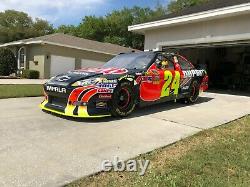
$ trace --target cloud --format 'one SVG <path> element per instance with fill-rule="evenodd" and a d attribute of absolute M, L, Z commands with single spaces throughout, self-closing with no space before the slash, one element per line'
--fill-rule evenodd
<path fill-rule="evenodd" d="M 70 20 L 71 23 L 73 19 L 80 21 L 78 20 L 82 18 L 80 17 L 88 14 L 92 13 L 99 7 L 100 7 L 110 0 L 0 0 L 1 1 L 0 6 L 0 11 L 3 11 L 8 9 L 12 9 L 20 11 L 23 11 L 27 13 L 34 18 L 37 17 L 41 18 L 46 19 L 52 23 L 57 25 L 63 23 L 67 24 L 67 20 Z"/>

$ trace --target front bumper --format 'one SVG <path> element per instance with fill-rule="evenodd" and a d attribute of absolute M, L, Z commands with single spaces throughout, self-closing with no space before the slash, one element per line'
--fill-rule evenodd
<path fill-rule="evenodd" d="M 48 102 L 48 100 L 44 100 L 39 106 L 41 109 L 49 112 L 65 116 L 79 118 L 99 118 L 112 116 L 109 114 L 102 115 L 94 114 L 96 115 L 91 115 L 88 113 L 87 106 L 76 106 L 70 105 L 68 104 L 64 110 L 58 109 L 55 108 L 57 107 L 51 107 L 51 106 Z M 73 112 L 77 110 L 77 115 Z"/>
<path fill-rule="evenodd" d="M 44 89 L 45 96 L 45 100 L 40 104 L 40 108 L 43 110 L 65 116 L 81 118 L 97 118 L 111 116 L 109 111 L 109 107 L 108 105 L 109 101 L 104 98 L 100 98 L 96 88 L 92 86 L 86 86 L 88 87 L 84 87 L 70 88 L 71 87 L 65 88 L 67 93 L 61 93 L 50 91 Z M 62 87 L 56 86 L 59 87 L 57 91 L 62 89 Z"/>

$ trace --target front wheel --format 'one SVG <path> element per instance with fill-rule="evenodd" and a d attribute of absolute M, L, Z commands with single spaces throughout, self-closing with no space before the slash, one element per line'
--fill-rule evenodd
<path fill-rule="evenodd" d="M 111 103 L 111 114 L 114 116 L 124 117 L 127 116 L 133 112 L 135 108 L 135 94 L 133 88 L 133 87 L 130 82 L 122 82 L 122 83 L 118 85 L 114 91 Z"/>

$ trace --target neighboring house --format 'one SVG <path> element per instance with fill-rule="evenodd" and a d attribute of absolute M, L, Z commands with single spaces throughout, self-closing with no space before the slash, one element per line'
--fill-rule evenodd
<path fill-rule="evenodd" d="M 191 7 L 177 13 L 169 14 L 158 20 L 153 21 L 136 25 L 129 26 L 128 30 L 137 33 L 145 34 L 145 50 L 153 50 L 151 49 L 165 50 L 179 52 L 188 57 L 193 63 L 201 65 L 208 68 L 212 84 L 222 88 L 245 89 L 250 88 L 250 0 L 212 0 L 202 5 Z"/>
<path fill-rule="evenodd" d="M 0 47 L 7 47 L 11 49 L 15 54 L 17 58 L 18 64 L 18 69 L 27 69 L 36 70 L 40 72 L 40 78 L 48 78 L 71 70 L 89 67 L 97 67 L 102 65 L 116 55 L 123 52 L 128 52 L 134 50 L 132 49 L 108 43 L 103 43 L 95 41 L 80 38 L 68 35 L 59 33 L 33 38 L 12 42 L 0 45 Z"/>

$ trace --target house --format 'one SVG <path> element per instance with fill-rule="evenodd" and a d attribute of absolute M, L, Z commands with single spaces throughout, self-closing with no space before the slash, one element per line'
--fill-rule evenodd
<path fill-rule="evenodd" d="M 235 89 L 245 90 L 250 89 L 250 0 L 212 0 L 204 4 L 187 8 L 180 12 L 169 14 L 162 18 L 150 22 L 129 26 L 128 30 L 137 33 L 145 35 L 145 50 L 150 50 L 154 49 L 178 52 L 182 54 L 195 64 L 205 66 L 209 73 L 211 86 L 216 88 Z"/>
<path fill-rule="evenodd" d="M 40 78 L 49 78 L 58 74 L 66 72 L 70 70 L 78 69 L 88 67 L 97 67 L 102 65 L 116 55 L 123 52 L 128 52 L 134 50 L 132 49 L 108 43 L 103 43 L 95 41 L 80 38 L 60 33 L 54 34 L 12 42 L 3 44 L 0 45 L 0 47 L 7 47 L 11 49 L 17 57 L 18 65 L 18 69 L 27 69 L 36 70 L 40 72 Z"/>

